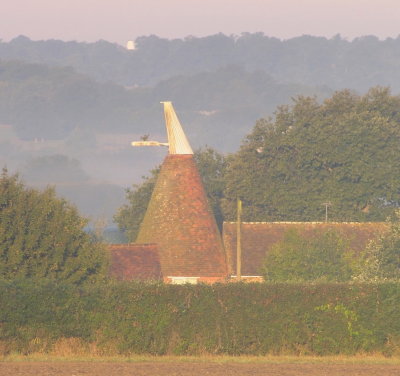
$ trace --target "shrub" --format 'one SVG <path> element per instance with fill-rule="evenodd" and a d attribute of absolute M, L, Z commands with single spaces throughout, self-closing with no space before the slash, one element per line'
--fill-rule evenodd
<path fill-rule="evenodd" d="M 309 238 L 299 234 L 296 230 L 290 230 L 286 232 L 282 241 L 275 244 L 266 256 L 263 268 L 263 273 L 265 280 L 278 282 L 293 281 L 313 281 L 317 280 L 334 281 L 345 281 L 350 279 L 351 275 L 351 269 L 349 263 L 345 257 L 346 241 L 333 231 L 323 232 L 314 232 Z"/>
<path fill-rule="evenodd" d="M 62 199 L 56 197 L 53 189 L 49 188 L 41 191 L 25 187 L 19 180 L 17 176 L 9 176 L 5 168 L 0 178 L 0 277 L 5 279 L 22 278 L 44 278 L 69 281 L 75 283 L 100 280 L 105 276 L 108 268 L 107 256 L 103 245 L 95 242 L 84 230 L 87 221 L 80 216 L 75 208 Z"/>

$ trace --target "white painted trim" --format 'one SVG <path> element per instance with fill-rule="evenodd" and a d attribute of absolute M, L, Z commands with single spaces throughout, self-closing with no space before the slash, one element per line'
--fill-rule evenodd
<path fill-rule="evenodd" d="M 241 278 L 263 278 L 263 276 L 259 275 L 242 275 Z M 233 278 L 237 278 L 237 275 L 232 275 L 229 277 Z"/>
<path fill-rule="evenodd" d="M 167 279 L 171 280 L 171 284 L 197 284 L 200 277 L 194 277 L 176 276 L 168 276 Z"/>

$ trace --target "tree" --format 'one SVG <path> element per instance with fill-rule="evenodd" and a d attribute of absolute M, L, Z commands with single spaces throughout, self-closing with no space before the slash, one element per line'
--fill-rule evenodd
<path fill-rule="evenodd" d="M 7 279 L 20 278 L 45 278 L 68 281 L 72 283 L 79 283 L 96 281 L 102 279 L 108 270 L 107 255 L 103 245 L 94 242 L 84 230 L 87 221 L 79 216 L 77 210 L 64 200 L 56 197 L 53 189 L 49 188 L 43 191 L 28 188 L 24 186 L 16 175 L 9 176 L 7 170 L 3 169 L 0 179 L 0 277 Z"/>
<path fill-rule="evenodd" d="M 258 121 L 253 131 L 246 139 L 238 153 L 232 156 L 226 172 L 226 188 L 223 208 L 226 219 L 234 220 L 236 198 L 240 196 L 244 205 L 244 219 L 255 221 L 289 220 L 300 221 L 318 221 L 324 218 L 323 202 L 329 201 L 333 204 L 330 210 L 330 219 L 340 221 L 382 221 L 400 204 L 400 155 L 398 146 L 400 142 L 400 96 L 391 96 L 388 88 L 373 88 L 365 96 L 358 96 L 347 90 L 336 93 L 320 105 L 315 98 L 298 97 L 292 106 L 283 106 L 278 108 L 274 119 L 265 119 Z"/>
<path fill-rule="evenodd" d="M 211 206 L 218 225 L 221 228 L 223 220 L 221 205 L 225 183 L 224 177 L 226 166 L 226 160 L 224 156 L 220 154 L 210 147 L 195 151 L 194 156 L 201 177 Z M 117 222 L 120 230 L 124 232 L 129 241 L 135 241 L 141 223 L 144 217 L 160 169 L 158 168 L 151 171 L 151 175 L 145 178 L 141 184 L 133 186 L 133 189 L 128 189 L 126 197 L 129 202 L 120 208 L 114 217 L 115 222 Z"/>
<path fill-rule="evenodd" d="M 283 240 L 275 244 L 266 256 L 263 268 L 263 274 L 266 281 L 276 282 L 295 281 L 299 282 L 320 280 L 327 281 L 345 281 L 350 279 L 351 275 L 351 271 L 350 264 L 345 257 L 346 241 L 333 231 L 323 232 L 315 232 L 309 237 L 300 234 L 294 230 L 290 230 L 286 232 Z"/>
<path fill-rule="evenodd" d="M 377 239 L 370 242 L 365 251 L 360 257 L 357 270 L 353 277 L 354 280 L 359 281 L 399 280 L 400 280 L 400 212 L 398 209 L 388 223 L 388 231 L 384 233 Z"/>
<path fill-rule="evenodd" d="M 159 167 L 151 171 L 151 175 L 143 178 L 143 183 L 133 185 L 132 189 L 128 188 L 126 192 L 126 197 L 128 204 L 123 205 L 117 212 L 114 217 L 114 221 L 117 223 L 119 228 L 130 242 L 134 242 L 138 234 L 141 222 L 142 222 L 156 182 L 159 171 Z"/>
<path fill-rule="evenodd" d="M 223 218 L 221 203 L 225 186 L 225 172 L 227 164 L 226 158 L 211 147 L 207 147 L 205 148 L 196 150 L 194 154 L 195 160 L 205 188 L 209 202 L 213 211 L 215 218 L 220 229 L 222 228 Z"/>

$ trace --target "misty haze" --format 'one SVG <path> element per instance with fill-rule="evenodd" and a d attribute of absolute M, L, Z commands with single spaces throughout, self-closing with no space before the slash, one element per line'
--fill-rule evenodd
<path fill-rule="evenodd" d="M 357 38 L 350 42 L 338 36 L 331 38 L 304 36 L 284 41 L 258 33 L 244 33 L 239 36 L 213 35 L 208 37 L 167 40 L 154 36 L 136 38 L 134 51 L 106 41 L 92 43 L 65 42 L 56 40 L 34 41 L 22 36 L 0 44 L 0 162 L 12 172 L 19 172 L 24 181 L 35 187 L 54 185 L 58 193 L 75 203 L 81 212 L 95 222 L 99 220 L 111 223 L 113 215 L 125 201 L 125 190 L 133 184 L 141 182 L 141 177 L 160 164 L 166 152 L 163 148 L 132 149 L 130 141 L 138 140 L 145 134 L 158 141 L 166 142 L 165 129 L 160 101 L 169 100 L 173 102 L 193 148 L 210 146 L 223 153 L 235 152 L 260 118 L 271 116 L 278 105 L 290 104 L 297 95 L 314 96 L 320 101 L 330 96 L 336 90 L 348 88 L 362 95 L 372 86 L 391 86 L 393 95 L 400 91 L 400 38 L 382 40 L 372 36 Z"/>

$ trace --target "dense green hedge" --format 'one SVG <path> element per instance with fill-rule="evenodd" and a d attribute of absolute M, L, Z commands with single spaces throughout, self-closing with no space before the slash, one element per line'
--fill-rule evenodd
<path fill-rule="evenodd" d="M 4 282 L 0 283 L 0 343 L 3 353 L 13 352 L 26 353 L 37 351 L 52 351 L 53 345 L 63 338 L 78 338 L 83 344 L 94 344 L 106 354 L 228 354 L 232 355 L 247 354 L 255 355 L 270 354 L 347 354 L 377 352 L 389 355 L 397 352 L 400 345 L 400 283 L 364 284 L 320 284 L 316 285 L 296 284 L 230 284 L 207 286 L 175 286 L 159 284 L 149 285 L 126 283 L 114 283 L 78 288 L 72 285 L 33 281 Z"/>

